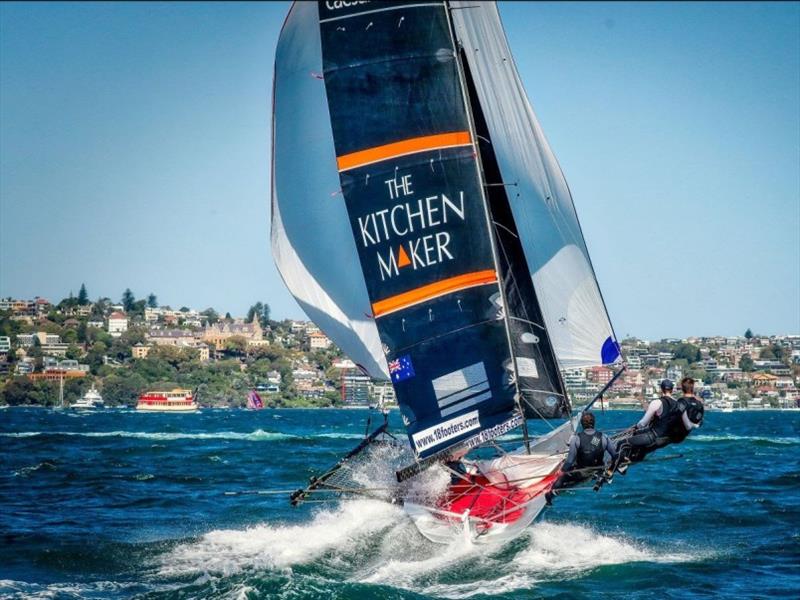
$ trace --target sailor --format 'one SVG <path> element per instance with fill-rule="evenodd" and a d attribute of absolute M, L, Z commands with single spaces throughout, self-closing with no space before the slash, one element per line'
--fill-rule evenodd
<path fill-rule="evenodd" d="M 685 417 L 685 411 L 672 394 L 674 387 L 673 381 L 665 378 L 660 385 L 662 394 L 660 398 L 650 402 L 644 416 L 629 431 L 627 437 L 620 442 L 621 458 L 636 462 L 642 460 L 647 454 L 665 446 L 672 442 L 671 435 L 678 426 L 684 426 L 687 430 L 692 428 L 686 425 L 688 421 Z"/>
<path fill-rule="evenodd" d="M 695 381 L 690 377 L 684 377 L 681 382 L 682 397 L 677 400 L 679 406 L 682 411 L 682 419 L 680 424 L 675 425 L 670 433 L 670 438 L 673 443 L 680 443 L 687 437 L 692 430 L 698 428 L 702 425 L 704 417 L 704 406 L 702 401 L 695 395 L 694 391 Z"/>
<path fill-rule="evenodd" d="M 603 470 L 606 452 L 610 455 L 612 463 L 617 457 L 617 450 L 615 444 L 603 433 L 595 429 L 595 415 L 590 412 L 586 412 L 581 415 L 580 421 L 583 430 L 573 435 L 570 440 L 568 455 L 561 469 L 561 474 L 545 497 L 548 505 L 551 504 L 553 496 L 558 494 L 556 490 L 576 484 L 588 479 L 593 475 Z"/>
<path fill-rule="evenodd" d="M 451 480 L 451 485 L 470 483 L 471 484 L 473 476 L 480 474 L 480 470 L 474 461 L 465 460 L 464 456 L 468 453 L 468 449 L 463 449 L 455 451 L 451 454 L 448 460 L 443 463 L 449 473 Z"/>

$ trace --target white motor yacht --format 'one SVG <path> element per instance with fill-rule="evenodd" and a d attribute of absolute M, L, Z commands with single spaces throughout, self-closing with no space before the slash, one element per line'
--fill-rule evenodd
<path fill-rule="evenodd" d="M 87 391 L 85 395 L 73 404 L 72 403 L 71 408 L 89 410 L 105 408 L 104 400 L 93 384 L 89 391 Z"/>

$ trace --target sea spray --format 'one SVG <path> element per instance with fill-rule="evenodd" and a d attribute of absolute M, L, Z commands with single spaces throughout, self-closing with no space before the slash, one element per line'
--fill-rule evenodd
<path fill-rule="evenodd" d="M 162 557 L 159 575 L 168 577 L 203 572 L 229 575 L 245 570 L 269 570 L 282 569 L 310 562 L 329 552 L 344 553 L 366 543 L 368 538 L 390 527 L 404 517 L 401 509 L 379 501 L 358 500 L 345 502 L 333 509 L 318 511 L 308 523 L 276 525 L 262 524 L 242 530 L 218 530 L 207 533 L 197 541 L 178 546 Z"/>

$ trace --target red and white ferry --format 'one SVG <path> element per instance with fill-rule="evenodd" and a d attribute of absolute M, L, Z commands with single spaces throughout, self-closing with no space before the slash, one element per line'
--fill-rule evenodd
<path fill-rule="evenodd" d="M 148 391 L 139 396 L 136 410 L 146 412 L 193 412 L 199 410 L 199 406 L 195 401 L 191 390 L 177 388 L 170 391 Z"/>

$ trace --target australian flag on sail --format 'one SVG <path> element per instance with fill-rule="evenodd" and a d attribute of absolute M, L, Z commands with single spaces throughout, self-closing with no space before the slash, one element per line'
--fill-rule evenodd
<path fill-rule="evenodd" d="M 404 355 L 394 360 L 390 361 L 388 365 L 391 379 L 394 384 L 411 378 L 415 376 L 415 372 L 411 360 L 410 355 Z"/>

